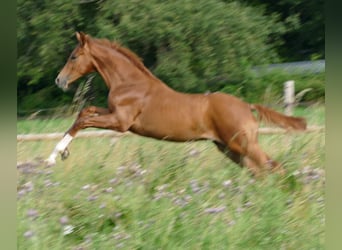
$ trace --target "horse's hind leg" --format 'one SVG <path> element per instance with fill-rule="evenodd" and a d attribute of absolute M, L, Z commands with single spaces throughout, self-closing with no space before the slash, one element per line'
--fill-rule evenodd
<path fill-rule="evenodd" d="M 219 150 L 227 156 L 234 162 L 243 167 L 247 167 L 255 177 L 262 175 L 266 170 L 270 170 L 273 172 L 278 172 L 283 175 L 286 171 L 281 167 L 279 163 L 271 159 L 260 147 L 257 141 L 257 134 L 250 134 L 242 133 L 228 140 L 226 145 L 219 143 L 215 142 L 215 143 Z"/>
<path fill-rule="evenodd" d="M 264 170 L 267 170 L 272 172 L 276 172 L 282 175 L 286 173 L 285 169 L 281 166 L 281 164 L 276 161 L 272 160 L 260 147 L 260 145 L 256 142 L 248 145 L 247 156 L 251 159 Z"/>
<path fill-rule="evenodd" d="M 242 158 L 240 153 L 234 152 L 230 150 L 224 144 L 214 141 L 216 142 L 214 142 L 218 149 L 229 158 L 234 162 L 239 165 L 242 166 Z"/>
<path fill-rule="evenodd" d="M 256 177 L 260 175 L 260 170 L 258 165 L 252 160 L 247 156 L 243 154 L 243 153 L 240 149 L 240 152 L 231 150 L 227 146 L 223 144 L 218 142 L 214 142 L 218 149 L 234 162 L 240 166 L 241 167 L 247 167 L 253 175 L 253 176 L 257 176 Z"/>

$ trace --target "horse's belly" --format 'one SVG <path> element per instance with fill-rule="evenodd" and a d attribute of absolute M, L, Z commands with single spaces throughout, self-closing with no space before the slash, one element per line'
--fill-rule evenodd
<path fill-rule="evenodd" d="M 150 100 L 148 104 L 144 107 L 143 112 L 135 119 L 134 123 L 130 129 L 134 133 L 159 139 L 178 141 L 196 140 L 205 138 L 210 139 L 216 139 L 215 131 L 208 108 L 209 106 L 207 95 L 197 95 L 173 94 L 172 97 L 163 95 L 159 92 L 157 97 Z"/>
<path fill-rule="evenodd" d="M 210 131 L 212 130 L 206 124 L 202 122 L 198 122 L 188 121 L 184 119 L 173 120 L 171 119 L 152 119 L 146 120 L 142 119 L 138 119 L 130 129 L 134 133 L 144 136 L 152 137 L 158 139 L 174 141 L 183 141 L 196 140 L 205 138 L 210 139 L 214 139 L 215 137 L 214 133 Z"/>

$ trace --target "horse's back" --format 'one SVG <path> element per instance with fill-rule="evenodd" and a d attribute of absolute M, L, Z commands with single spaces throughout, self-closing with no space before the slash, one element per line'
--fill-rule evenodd
<path fill-rule="evenodd" d="M 209 94 L 208 97 L 210 104 L 210 105 L 213 110 L 213 112 L 218 112 L 222 114 L 226 114 L 228 115 L 233 119 L 236 117 L 240 117 L 244 115 L 249 117 L 251 115 L 250 108 L 250 104 L 245 102 L 241 99 L 231 95 L 219 92 L 214 92 L 216 93 Z M 238 121 L 242 118 L 237 118 Z"/>

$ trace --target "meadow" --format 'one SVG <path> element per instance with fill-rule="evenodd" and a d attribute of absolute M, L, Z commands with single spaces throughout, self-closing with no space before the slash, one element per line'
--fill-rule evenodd
<path fill-rule="evenodd" d="M 211 249 L 324 249 L 325 234 L 324 197 L 325 175 L 325 162 L 324 157 L 325 139 L 324 132 L 306 133 L 267 135 L 260 135 L 259 139 L 263 149 L 275 159 L 283 163 L 288 172 L 284 178 L 272 173 L 261 179 L 254 179 L 247 170 L 239 167 L 226 158 L 208 141 L 179 143 L 167 142 L 131 135 L 124 136 L 120 138 L 75 138 L 70 147 L 70 157 L 64 161 L 58 159 L 57 166 L 47 168 L 42 161 L 53 149 L 57 141 L 53 140 L 22 142 L 17 142 L 17 249 L 74 249 Z M 50 119 L 18 120 L 17 127 L 18 134 L 63 132 L 72 124 L 72 118 L 55 118 Z M 315 105 L 297 110 L 295 114 L 305 116 L 308 120 L 309 125 L 324 125 L 324 105 Z"/>

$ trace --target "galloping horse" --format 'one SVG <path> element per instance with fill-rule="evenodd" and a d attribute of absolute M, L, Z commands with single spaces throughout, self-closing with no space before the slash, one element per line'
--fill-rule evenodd
<path fill-rule="evenodd" d="M 79 114 L 75 122 L 66 133 L 62 140 L 58 143 L 47 160 L 48 165 L 55 165 L 58 153 L 67 158 L 68 152 L 67 147 L 79 130 L 91 127 L 114 130 L 121 132 L 130 131 L 136 134 L 158 139 L 182 142 L 206 139 L 214 142 L 220 151 L 224 152 L 230 159 L 241 166 L 246 166 L 253 174 L 258 175 L 265 170 L 284 172 L 280 164 L 270 158 L 267 154 L 263 152 L 258 143 L 258 121 L 263 120 L 277 125 L 285 129 L 306 130 L 306 122 L 304 118 L 287 116 L 265 107 L 257 104 L 249 104 L 231 95 L 222 93 L 196 94 L 189 94 L 177 92 L 166 85 L 148 70 L 136 54 L 114 42 L 104 39 L 97 39 L 81 32 L 76 32 L 76 36 L 79 43 L 72 52 L 64 67 L 55 80 L 56 84 L 64 90 L 68 89 L 69 85 L 81 77 L 91 72 L 98 72 L 101 76 L 109 89 L 108 102 L 108 108 L 103 108 L 92 106 L 83 109 Z M 253 114 L 253 110 L 259 114 L 257 120 Z"/>

